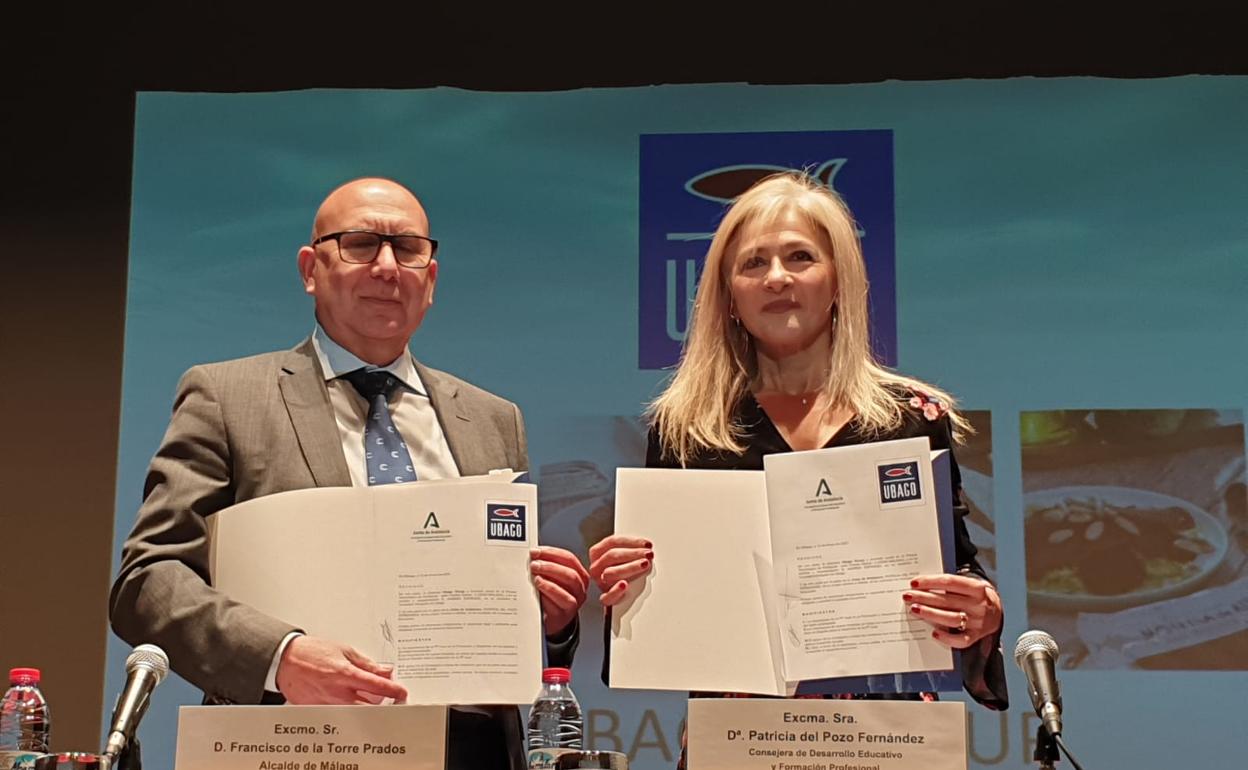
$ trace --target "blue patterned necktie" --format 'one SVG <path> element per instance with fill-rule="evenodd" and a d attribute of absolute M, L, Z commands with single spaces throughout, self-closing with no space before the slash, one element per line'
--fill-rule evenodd
<path fill-rule="evenodd" d="M 341 377 L 350 382 L 369 404 L 364 433 L 364 447 L 369 486 L 413 481 L 417 478 L 407 446 L 392 418 L 388 403 L 389 397 L 402 388 L 402 382 L 391 373 L 385 370 L 366 368 L 347 373 Z"/>

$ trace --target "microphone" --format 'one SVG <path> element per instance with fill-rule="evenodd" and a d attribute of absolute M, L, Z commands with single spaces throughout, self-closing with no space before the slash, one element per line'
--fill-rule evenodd
<path fill-rule="evenodd" d="M 1033 707 L 1048 732 L 1055 738 L 1061 734 L 1062 728 L 1061 716 L 1062 702 L 1055 672 L 1055 662 L 1059 652 L 1058 645 L 1048 633 L 1040 630 L 1030 630 L 1019 636 L 1014 653 L 1015 662 L 1027 677 Z"/>
<path fill-rule="evenodd" d="M 148 706 L 151 693 L 167 674 L 169 666 L 168 659 L 163 650 L 153 644 L 143 644 L 135 648 L 126 660 L 127 681 L 114 709 L 109 733 L 104 753 L 109 760 L 115 761 L 134 738 L 135 731 Z"/>

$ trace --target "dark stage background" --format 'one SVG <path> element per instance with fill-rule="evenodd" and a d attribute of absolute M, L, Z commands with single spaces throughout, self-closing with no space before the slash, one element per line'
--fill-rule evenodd
<path fill-rule="evenodd" d="M 1006 6 L 988 4 L 815 13 L 791 5 L 768 17 L 755 7 L 731 16 L 724 5 L 699 12 L 618 4 L 536 14 L 453 3 L 408 4 L 399 13 L 376 6 L 270 9 L 224 3 L 169 2 L 87 11 L 31 5 L 15 10 L 5 30 L 6 66 L 3 227 L 0 231 L 0 407 L 4 416 L 0 465 L 0 667 L 31 664 L 46 669 L 46 691 L 54 705 L 58 747 L 99 746 L 102 693 L 123 339 L 135 91 L 263 91 L 318 87 L 418 88 L 445 86 L 492 91 L 529 91 L 673 83 L 828 83 L 1082 75 L 1129 78 L 1248 72 L 1245 10 L 1185 4 L 1127 15 L 1089 9 L 1088 4 Z"/>

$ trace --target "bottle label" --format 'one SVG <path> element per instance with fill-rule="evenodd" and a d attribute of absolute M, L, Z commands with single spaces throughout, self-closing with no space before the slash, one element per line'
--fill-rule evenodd
<path fill-rule="evenodd" d="M 528 766 L 529 770 L 548 770 L 555 768 L 558 757 L 565 754 L 574 753 L 579 753 L 581 749 L 561 748 L 539 748 L 537 749 L 531 749 L 528 753 Z"/>
<path fill-rule="evenodd" d="M 17 751 L 0 751 L 0 770 L 33 770 L 38 759 L 47 755 L 40 752 L 34 752 L 23 750 Z"/>

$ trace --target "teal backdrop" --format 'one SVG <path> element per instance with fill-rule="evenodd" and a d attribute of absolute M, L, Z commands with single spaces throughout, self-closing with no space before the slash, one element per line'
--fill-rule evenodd
<path fill-rule="evenodd" d="M 966 407 L 991 413 L 991 493 L 1007 652 L 1028 623 L 1022 518 L 1023 466 L 1018 415 L 1025 410 L 1217 408 L 1222 424 L 1241 422 L 1248 394 L 1248 77 L 1187 77 L 1161 80 L 1025 79 L 828 86 L 675 86 L 510 94 L 460 91 L 311 91 L 253 94 L 142 93 L 138 98 L 115 550 L 119 550 L 139 505 L 145 468 L 164 431 L 177 378 L 191 365 L 293 346 L 312 330 L 312 308 L 299 283 L 294 257 L 326 192 L 345 179 L 376 173 L 402 180 L 424 200 L 441 247 L 436 303 L 412 343 L 416 357 L 516 401 L 524 410 L 536 480 L 575 479 L 597 503 L 577 512 L 544 489 L 543 537 L 584 551 L 582 522 L 609 507 L 615 465 L 640 463 L 638 414 L 667 373 L 639 367 L 639 171 L 643 135 L 788 132 L 891 131 L 897 366 L 956 393 Z M 1062 670 L 1068 741 L 1088 768 L 1239 767 L 1248 751 L 1243 722 L 1248 652 L 1222 670 Z M 598 681 L 600 621 L 592 601 L 572 684 L 591 716 L 588 730 L 595 747 L 629 750 L 638 770 L 672 767 L 685 703 L 678 693 L 608 692 Z M 1010 663 L 1013 708 L 1003 716 L 971 704 L 973 767 L 1026 767 L 1033 727 L 1022 678 Z M 178 704 L 199 702 L 195 690 L 173 677 L 158 692 L 141 731 L 149 769 L 171 768 Z M 111 637 L 105 699 L 109 707 L 120 689 L 127 646 Z"/>

